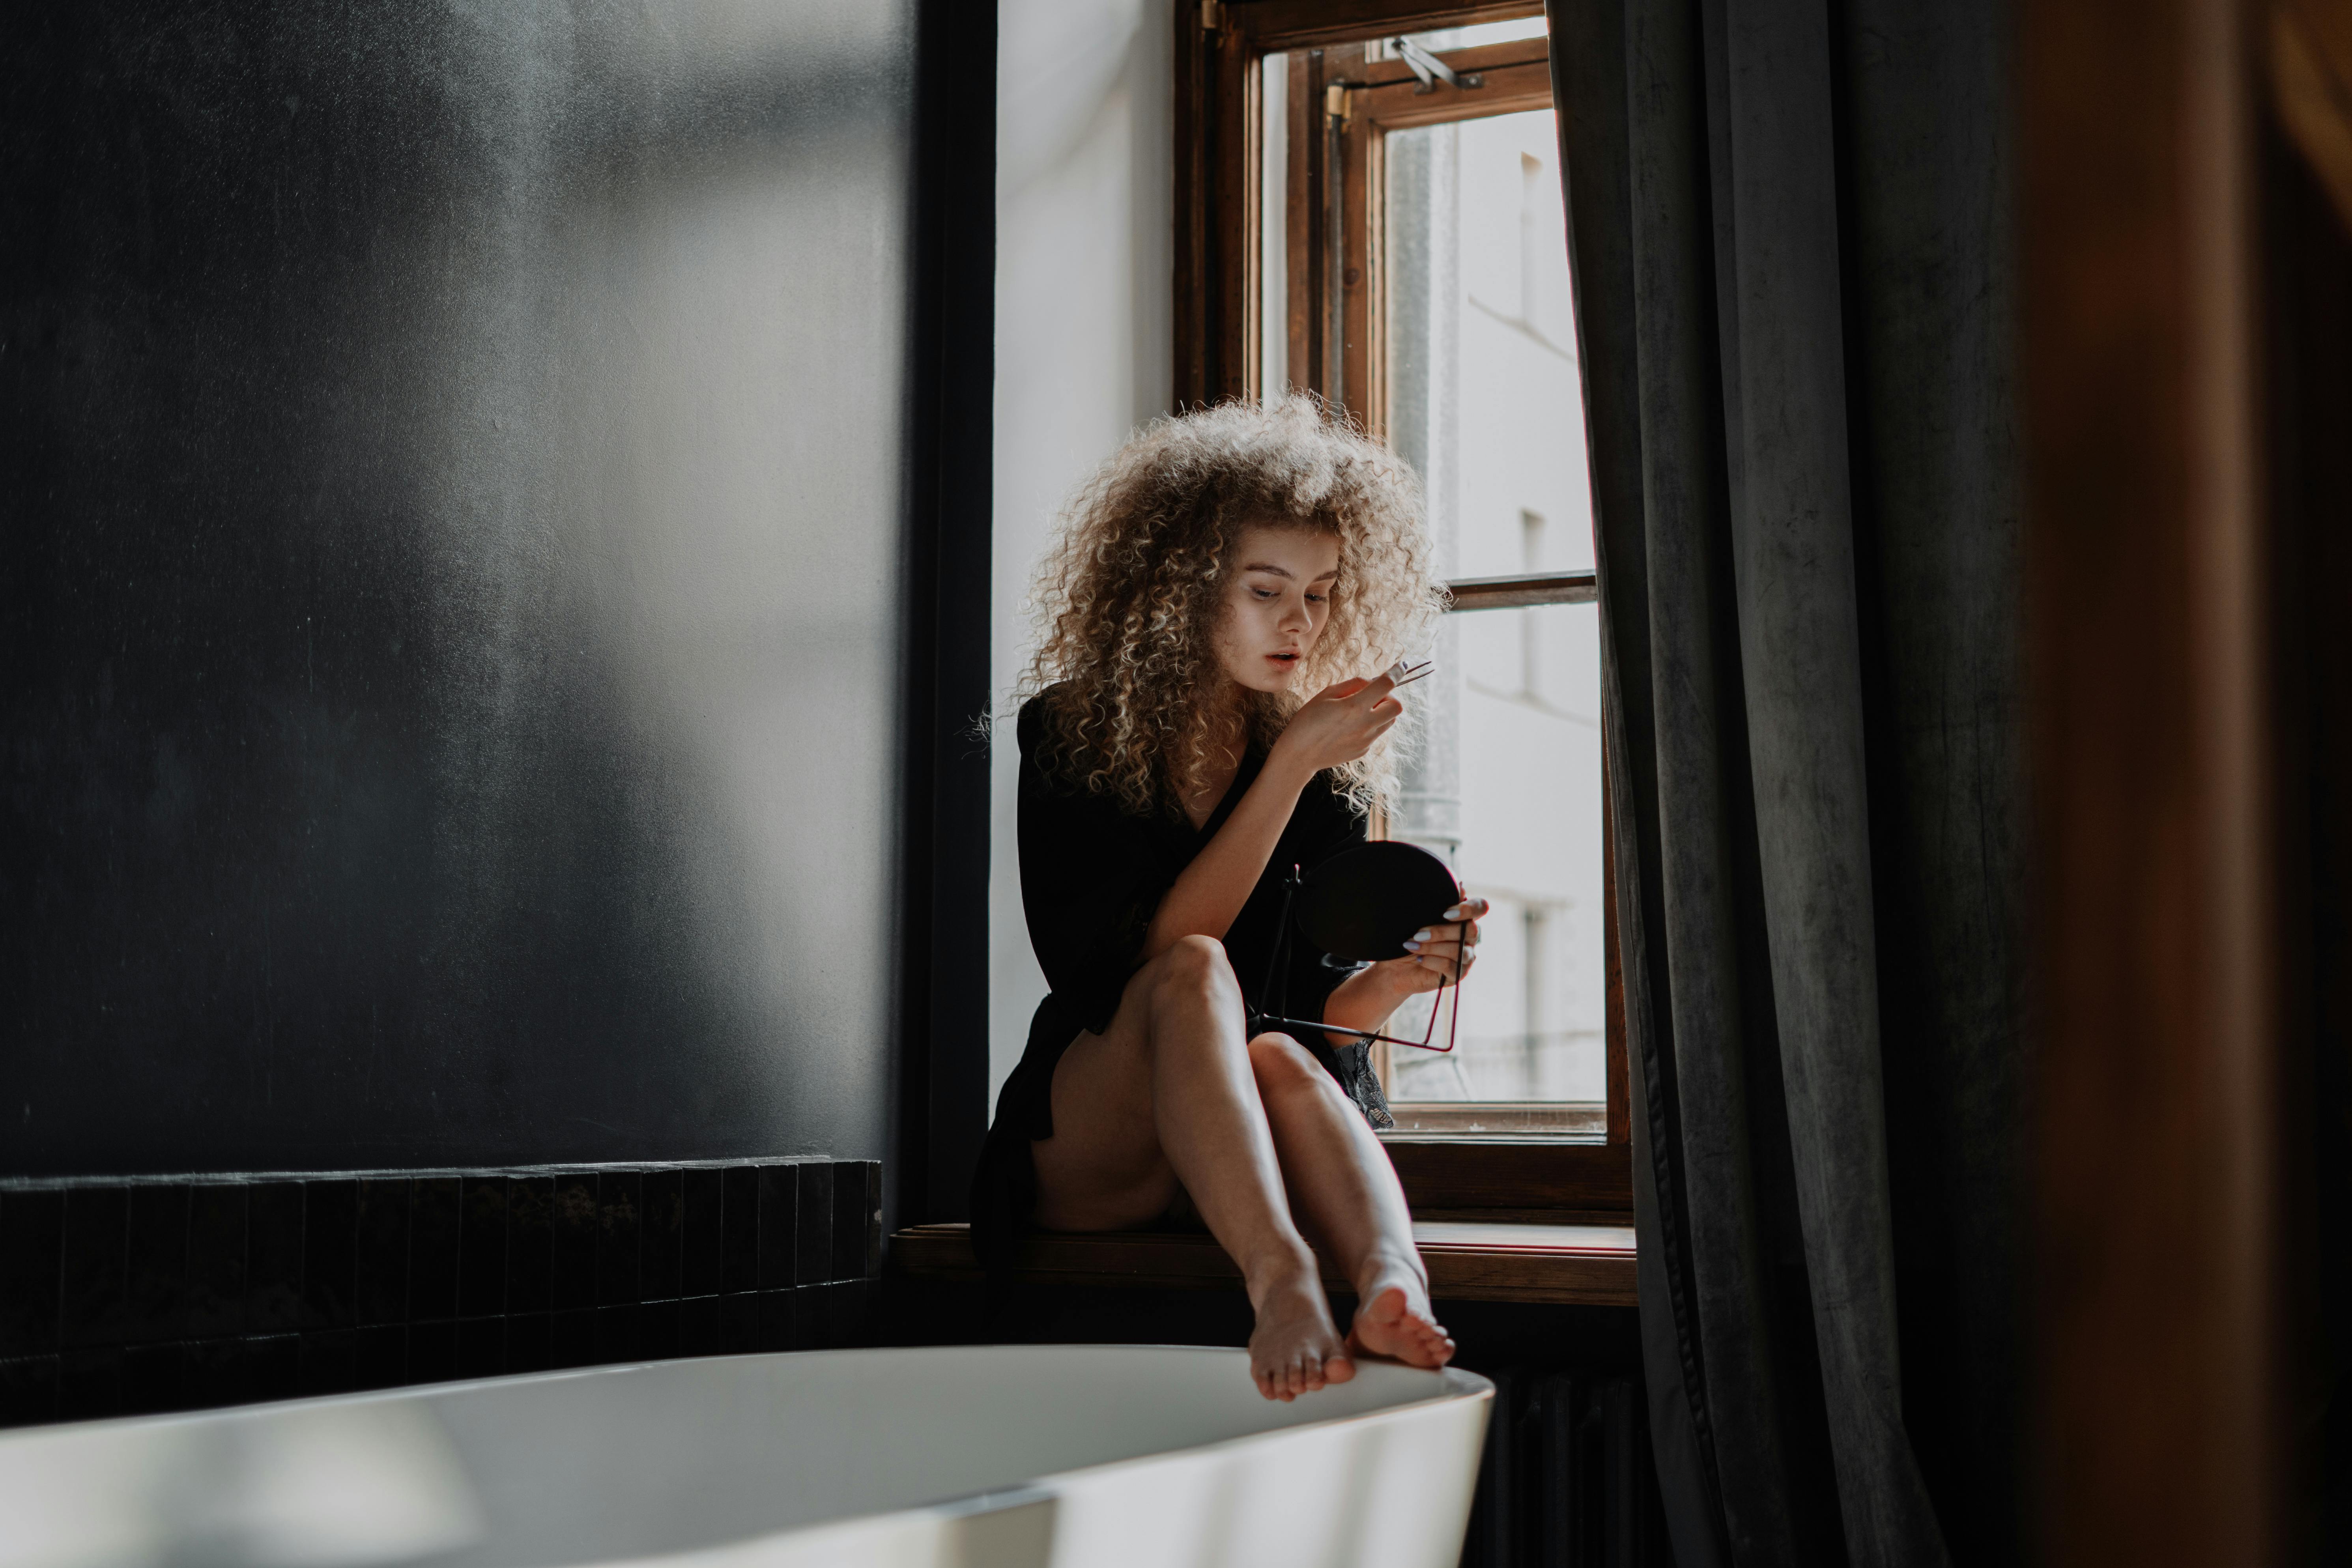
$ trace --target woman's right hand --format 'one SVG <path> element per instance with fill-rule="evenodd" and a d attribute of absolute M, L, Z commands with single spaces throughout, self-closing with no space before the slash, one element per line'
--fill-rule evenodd
<path fill-rule="evenodd" d="M 1402 700 L 1391 695 L 1394 681 L 1386 673 L 1373 679 L 1351 678 L 1327 688 L 1299 708 L 1273 748 L 1274 753 L 1312 774 L 1360 760 L 1397 721 L 1404 711 Z"/>

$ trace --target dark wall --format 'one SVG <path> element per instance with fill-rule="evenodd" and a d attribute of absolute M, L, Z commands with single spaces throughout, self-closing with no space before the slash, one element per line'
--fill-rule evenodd
<path fill-rule="evenodd" d="M 780 0 L 759 5 L 247 0 L 205 6 L 14 6 L 0 22 L 0 1174 L 884 1153 L 890 1128 L 902 679 L 913 5 L 877 0 Z"/>

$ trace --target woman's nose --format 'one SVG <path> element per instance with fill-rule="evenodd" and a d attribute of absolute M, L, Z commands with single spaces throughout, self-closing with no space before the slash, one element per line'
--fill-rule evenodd
<path fill-rule="evenodd" d="M 1284 603 L 1280 625 L 1283 631 L 1311 629 L 1312 620 L 1304 601 L 1292 599 Z"/>

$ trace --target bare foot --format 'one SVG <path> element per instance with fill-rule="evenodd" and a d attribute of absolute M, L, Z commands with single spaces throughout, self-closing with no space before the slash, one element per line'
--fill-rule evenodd
<path fill-rule="evenodd" d="M 1249 1342 L 1252 1374 L 1264 1396 L 1287 1403 L 1303 1394 L 1352 1379 L 1356 1367 L 1334 1324 L 1318 1279 L 1310 1269 L 1269 1289 L 1255 1305 L 1255 1325 Z"/>
<path fill-rule="evenodd" d="M 1349 1350 L 1431 1370 L 1444 1367 L 1454 1352 L 1455 1344 L 1434 1318 L 1424 1281 L 1418 1271 L 1400 1262 L 1382 1264 L 1359 1285 L 1359 1307 L 1348 1342 Z"/>

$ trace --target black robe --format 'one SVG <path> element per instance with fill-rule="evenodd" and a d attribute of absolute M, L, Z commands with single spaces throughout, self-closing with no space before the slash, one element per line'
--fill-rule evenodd
<path fill-rule="evenodd" d="M 1021 753 L 1017 797 L 1020 872 L 1031 942 L 1051 989 L 1035 1012 L 1022 1058 L 1003 1086 L 975 1176 L 972 1209 L 975 1249 L 992 1272 L 1003 1267 L 1012 1246 L 1030 1226 L 1036 1188 L 1030 1143 L 1053 1135 L 1051 1085 L 1055 1066 L 1080 1031 L 1106 1031 L 1118 1009 L 1126 984 L 1141 965 L 1141 944 L 1160 904 L 1180 873 L 1219 831 L 1263 768 L 1265 754 L 1254 746 L 1243 759 L 1225 795 L 1200 829 L 1174 809 L 1145 816 L 1048 773 L 1038 763 L 1046 715 L 1038 699 L 1022 708 L 1015 728 Z M 1319 773 L 1307 784 L 1254 889 L 1222 940 L 1248 1005 L 1318 1019 L 1330 994 L 1350 972 L 1293 931 L 1283 973 L 1270 976 L 1287 876 L 1294 866 L 1306 870 L 1368 838 L 1362 815 Z M 1336 1053 L 1320 1034 L 1301 1041 L 1350 1090 L 1366 1071 L 1360 1046 Z"/>

